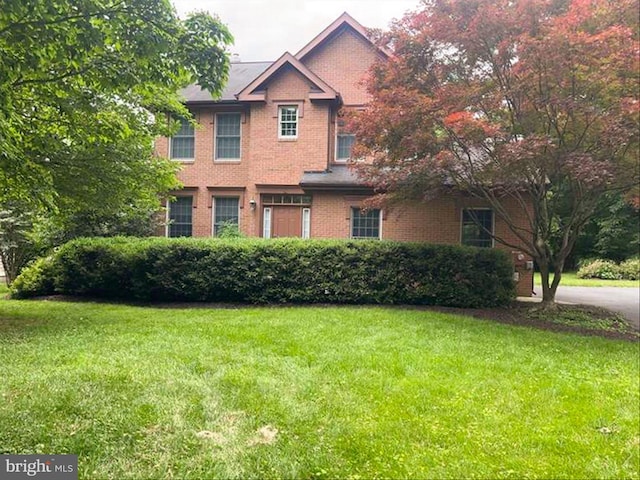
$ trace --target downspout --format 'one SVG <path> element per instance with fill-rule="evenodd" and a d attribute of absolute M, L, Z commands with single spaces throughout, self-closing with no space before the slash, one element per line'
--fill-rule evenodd
<path fill-rule="evenodd" d="M 334 128 L 336 127 L 335 123 L 337 122 L 337 115 L 335 115 L 335 120 L 332 122 L 332 118 L 334 114 L 333 110 L 334 108 L 331 104 L 328 110 L 328 126 L 327 149 L 327 162 L 326 169 L 328 172 L 331 162 L 331 153 L 332 137 L 335 137 L 336 131 L 332 131 L 332 124 L 334 122 Z"/>

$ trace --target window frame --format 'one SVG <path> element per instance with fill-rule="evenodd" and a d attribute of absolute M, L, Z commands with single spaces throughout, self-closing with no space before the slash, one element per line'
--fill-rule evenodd
<path fill-rule="evenodd" d="M 335 160 L 336 163 L 346 163 L 352 159 L 352 148 L 355 143 L 356 139 L 356 135 L 349 133 L 338 133 L 336 136 Z M 353 138 L 353 142 L 351 144 L 349 153 L 348 157 L 339 157 L 340 148 L 340 144 L 339 146 L 341 136 L 342 137 L 348 137 Z"/>
<path fill-rule="evenodd" d="M 272 227 L 271 223 L 272 217 L 272 207 L 263 207 L 263 222 L 262 234 L 263 238 L 270 239 L 271 237 L 271 233 Z"/>
<path fill-rule="evenodd" d="M 480 248 L 495 248 L 495 213 L 493 209 L 488 207 L 472 207 L 470 208 L 461 208 L 460 217 L 460 245 L 473 247 Z M 464 230 L 465 222 L 464 220 L 465 212 L 470 210 L 477 211 L 487 211 L 491 212 L 491 233 L 487 235 L 489 235 L 490 245 L 472 245 L 464 243 Z M 485 229 L 477 225 L 475 221 L 471 220 L 472 223 L 480 228 L 482 232 L 486 233 Z"/>
<path fill-rule="evenodd" d="M 193 219 L 194 197 L 191 195 L 176 195 L 175 200 L 171 201 L 167 201 L 166 210 L 166 219 L 165 236 L 168 238 L 193 237 Z M 187 198 L 191 200 L 190 220 L 191 234 L 187 235 L 171 236 L 171 225 L 177 225 L 176 223 L 172 223 L 171 214 L 171 204 L 174 203 L 179 199 L 183 199 Z M 181 222 L 180 225 L 184 225 Z"/>
<path fill-rule="evenodd" d="M 241 212 L 240 206 L 241 204 L 241 200 L 240 196 L 228 195 L 212 195 L 212 225 L 211 234 L 214 238 L 218 236 L 218 232 L 216 232 L 216 221 L 217 199 L 233 199 L 237 200 L 237 226 L 239 230 L 240 226 Z"/>
<path fill-rule="evenodd" d="M 299 105 L 295 104 L 282 104 L 278 106 L 278 140 L 297 140 L 299 133 L 299 122 L 300 116 Z M 295 135 L 282 135 L 283 126 L 283 122 L 282 115 L 284 110 L 289 108 L 295 109 L 295 123 L 288 119 L 286 122 L 295 124 Z"/>
<path fill-rule="evenodd" d="M 214 158 L 214 162 L 224 163 L 227 162 L 240 162 L 242 155 L 242 112 L 219 112 L 215 114 L 214 121 L 214 149 L 213 154 Z M 218 156 L 218 138 L 221 136 L 218 134 L 219 118 L 221 116 L 229 116 L 231 115 L 237 115 L 239 120 L 238 125 L 238 156 L 233 158 L 223 158 Z M 236 136 L 227 135 L 223 135 L 222 138 L 236 138 Z"/>
<path fill-rule="evenodd" d="M 177 133 L 173 135 L 169 138 L 169 158 L 174 161 L 183 162 L 194 162 L 196 154 L 195 130 L 195 126 L 193 125 L 187 120 L 181 118 L 177 120 L 179 120 L 181 125 L 179 132 L 187 124 L 192 130 L 190 135 L 181 135 Z M 173 152 L 174 144 L 174 137 L 183 138 L 191 138 L 193 143 L 193 155 L 190 157 L 175 157 Z"/>
<path fill-rule="evenodd" d="M 311 219 L 311 208 L 305 206 L 302 210 L 302 225 L 301 238 L 306 239 L 310 239 Z"/>
<path fill-rule="evenodd" d="M 350 239 L 361 240 L 382 240 L 383 222 L 383 209 L 368 209 L 368 212 L 378 212 L 378 233 L 377 237 L 370 237 L 354 236 L 354 230 L 355 212 L 362 212 L 363 208 L 356 206 L 352 206 L 350 209 Z"/>

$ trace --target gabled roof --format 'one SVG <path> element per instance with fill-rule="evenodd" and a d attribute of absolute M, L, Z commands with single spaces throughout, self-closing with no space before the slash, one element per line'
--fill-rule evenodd
<path fill-rule="evenodd" d="M 339 98 L 339 94 L 330 86 L 292 55 L 288 51 L 283 55 L 236 95 L 236 98 L 241 101 L 266 101 L 266 96 L 265 87 L 269 80 L 273 77 L 284 67 L 288 65 L 296 70 L 311 83 L 313 87 L 309 94 L 310 100 L 331 100 Z"/>
<path fill-rule="evenodd" d="M 367 41 L 377 48 L 381 53 L 387 57 L 391 56 L 391 54 L 388 50 L 375 45 L 368 33 L 367 29 L 358 22 L 346 12 L 345 12 L 333 22 L 297 53 L 295 57 L 300 60 L 315 50 L 340 31 L 343 27 L 347 26 L 357 33 Z"/>

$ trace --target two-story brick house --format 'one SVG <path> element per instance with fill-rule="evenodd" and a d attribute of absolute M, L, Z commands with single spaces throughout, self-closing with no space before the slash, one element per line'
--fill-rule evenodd
<path fill-rule="evenodd" d="M 175 137 L 159 139 L 156 144 L 157 153 L 183 163 L 179 177 L 185 186 L 168 206 L 166 234 L 170 236 L 215 236 L 221 225 L 234 222 L 245 235 L 258 237 L 347 238 L 380 238 L 407 241 L 494 246 L 491 237 L 475 224 L 463 206 L 452 197 L 390 209 L 361 210 L 362 202 L 373 193 L 347 166 L 354 137 L 345 129 L 341 111 L 365 108 L 368 98 L 362 81 L 373 62 L 388 55 L 371 42 L 364 27 L 345 12 L 294 56 L 287 52 L 274 62 L 232 63 L 228 83 L 220 99 L 214 101 L 209 93 L 194 85 L 184 91 L 186 104 L 199 124 L 195 129 L 185 122 Z M 505 225 L 495 219 L 492 211 L 479 205 L 475 212 L 489 229 L 509 239 L 513 238 Z M 529 295 L 532 288 L 532 272 L 520 269 L 519 293 Z"/>

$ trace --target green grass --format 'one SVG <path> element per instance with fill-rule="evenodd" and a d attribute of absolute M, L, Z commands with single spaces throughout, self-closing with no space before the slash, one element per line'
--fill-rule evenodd
<path fill-rule="evenodd" d="M 80 478 L 638 478 L 640 437 L 639 415 L 640 387 L 639 344 L 548 332 L 421 310 L 367 307 L 200 309 L 160 309 L 107 304 L 1 300 L 0 305 L 0 453 L 79 453 Z M 278 431 L 272 440 L 255 432 L 267 426 Z"/>
<path fill-rule="evenodd" d="M 597 287 L 607 286 L 614 287 L 631 287 L 640 288 L 640 281 L 634 280 L 615 280 L 593 279 L 586 279 L 578 278 L 575 272 L 563 272 L 560 284 L 562 286 L 574 286 Z M 539 272 L 535 272 L 534 281 L 535 285 L 541 285 L 540 274 Z M 551 276 L 553 280 L 553 275 L 551 275 Z"/>

